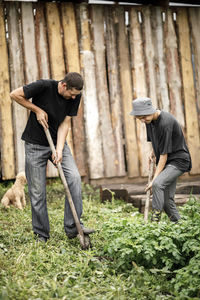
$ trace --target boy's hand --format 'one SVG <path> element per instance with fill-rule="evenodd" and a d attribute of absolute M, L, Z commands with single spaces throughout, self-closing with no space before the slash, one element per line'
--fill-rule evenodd
<path fill-rule="evenodd" d="M 62 151 L 61 150 L 57 150 L 56 148 L 56 155 L 55 157 L 52 153 L 52 156 L 53 164 L 57 165 L 59 162 L 62 162 Z"/>
<path fill-rule="evenodd" d="M 40 109 L 36 114 L 37 121 L 42 125 L 44 129 L 45 129 L 49 128 L 48 123 L 48 115 L 44 110 Z"/>

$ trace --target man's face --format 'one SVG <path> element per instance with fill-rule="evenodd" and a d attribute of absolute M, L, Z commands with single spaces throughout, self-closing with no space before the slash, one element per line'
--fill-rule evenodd
<path fill-rule="evenodd" d="M 142 123 L 149 124 L 152 122 L 153 118 L 154 115 L 152 114 L 150 115 L 138 116 L 134 116 L 137 117 L 135 118 L 141 121 Z"/>
<path fill-rule="evenodd" d="M 76 88 L 68 89 L 67 90 L 67 86 L 66 83 L 62 83 L 62 81 L 60 86 L 59 93 L 59 94 L 63 96 L 66 99 L 75 99 L 77 95 L 78 95 L 82 92 L 79 90 L 74 89 Z"/>

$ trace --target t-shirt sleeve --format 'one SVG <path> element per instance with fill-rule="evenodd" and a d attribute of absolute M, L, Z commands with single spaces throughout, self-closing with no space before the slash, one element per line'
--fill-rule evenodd
<path fill-rule="evenodd" d="M 68 116 L 76 116 L 78 112 L 78 110 L 80 103 L 81 98 L 81 94 L 77 96 L 73 101 L 73 105 L 71 107 L 70 111 L 68 112 Z"/>
<path fill-rule="evenodd" d="M 164 127 L 160 134 L 158 144 L 159 151 L 161 155 L 166 154 L 168 154 L 172 152 L 172 129 L 169 127 L 165 128 Z"/>
<path fill-rule="evenodd" d="M 42 92 L 45 88 L 44 80 L 38 80 L 36 81 L 31 83 L 23 86 L 23 88 L 26 99 L 29 99 L 35 97 Z"/>

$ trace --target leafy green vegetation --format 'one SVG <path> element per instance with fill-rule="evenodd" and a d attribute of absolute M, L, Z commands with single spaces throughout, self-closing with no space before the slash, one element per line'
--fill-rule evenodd
<path fill-rule="evenodd" d="M 177 224 L 170 223 L 164 213 L 160 224 L 144 223 L 143 218 L 132 205 L 116 200 L 112 196 L 112 202 L 101 203 L 99 199 L 99 191 L 92 188 L 88 185 L 83 185 L 83 202 L 84 212 L 82 220 L 85 226 L 96 228 L 96 233 L 91 235 L 92 249 L 85 251 L 81 250 L 78 239 L 68 240 L 65 235 L 63 227 L 64 205 L 64 190 L 60 180 L 49 180 L 47 188 L 48 208 L 51 230 L 51 238 L 46 244 L 38 243 L 34 240 L 31 225 L 31 211 L 27 193 L 27 206 L 23 212 L 12 207 L 8 211 L 0 206 L 0 299 L 24 299 L 54 299 L 101 300 L 150 299 L 154 300 L 169 299 L 200 299 L 200 203 L 193 197 L 180 211 L 182 218 L 181 222 Z M 12 183 L 8 182 L 0 185 L 0 198 Z"/>

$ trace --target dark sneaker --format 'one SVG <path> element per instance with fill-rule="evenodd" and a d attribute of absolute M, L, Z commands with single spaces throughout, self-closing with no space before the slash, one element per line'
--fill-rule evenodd
<path fill-rule="evenodd" d="M 40 235 L 38 235 L 36 239 L 37 242 L 46 243 L 47 242 L 47 238 Z"/>
<path fill-rule="evenodd" d="M 88 235 L 93 233 L 96 231 L 93 229 L 83 227 L 82 229 L 84 233 L 84 234 Z M 66 234 L 69 239 L 73 239 L 73 238 L 77 237 L 78 233 L 77 231 L 73 233 L 66 233 Z"/>
<path fill-rule="evenodd" d="M 152 210 L 151 221 L 154 222 L 158 222 L 156 223 L 160 222 L 161 216 L 162 211 L 154 209 Z"/>

